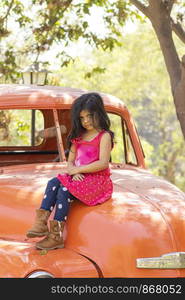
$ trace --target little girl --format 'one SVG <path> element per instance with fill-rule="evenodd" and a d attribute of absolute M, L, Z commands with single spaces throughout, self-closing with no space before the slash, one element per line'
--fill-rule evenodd
<path fill-rule="evenodd" d="M 114 135 L 110 128 L 110 121 L 104 107 L 103 101 L 100 95 L 96 93 L 88 93 L 82 95 L 73 102 L 71 113 L 72 127 L 67 139 L 67 143 L 69 148 L 69 152 L 67 168 L 67 173 L 59 175 L 48 182 L 40 208 L 36 210 L 36 217 L 34 225 L 27 233 L 27 238 L 47 236 L 36 244 L 36 248 L 49 250 L 64 247 L 63 238 L 63 233 L 64 225 L 66 221 L 70 205 L 70 202 L 77 199 L 89 206 L 93 206 L 104 202 L 112 196 L 113 186 L 110 177 L 109 163 L 110 157 L 110 153 L 113 146 L 113 139 Z M 50 221 L 50 232 L 47 225 L 48 219 L 54 207 L 55 207 L 54 219 Z"/>

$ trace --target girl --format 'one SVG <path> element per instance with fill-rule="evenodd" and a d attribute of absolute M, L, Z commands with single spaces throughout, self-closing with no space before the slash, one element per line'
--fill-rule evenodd
<path fill-rule="evenodd" d="M 36 243 L 36 248 L 49 250 L 64 247 L 62 234 L 69 210 L 70 202 L 77 199 L 90 206 L 102 203 L 110 198 L 112 194 L 113 188 L 112 182 L 110 178 L 109 162 L 110 158 L 110 153 L 113 146 L 113 139 L 114 135 L 110 128 L 110 121 L 104 107 L 102 97 L 96 93 L 88 93 L 81 96 L 74 101 L 71 112 L 72 128 L 68 136 L 67 141 L 69 152 L 67 170 L 67 174 L 60 174 L 48 182 L 40 208 L 36 210 L 36 219 L 34 225 L 27 233 L 28 238 L 46 236 L 44 239 Z M 48 230 L 47 221 L 54 207 L 56 207 L 54 219 L 50 221 L 50 231 Z"/>

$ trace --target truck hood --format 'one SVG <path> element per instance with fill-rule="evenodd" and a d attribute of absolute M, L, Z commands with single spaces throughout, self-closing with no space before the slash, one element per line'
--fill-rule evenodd
<path fill-rule="evenodd" d="M 185 276 L 184 270 L 172 270 L 166 269 L 162 270 L 156 269 L 150 270 L 136 268 L 136 260 L 140 258 L 159 257 L 164 254 L 179 251 L 185 251 L 185 194 L 173 185 L 161 178 L 153 175 L 148 171 L 143 169 L 127 166 L 120 168 L 112 168 L 112 178 L 114 186 L 114 191 L 111 199 L 101 205 L 91 208 L 85 207 L 81 203 L 78 211 L 72 211 L 70 216 L 73 221 L 68 224 L 68 237 L 66 245 L 71 248 L 92 258 L 100 267 L 104 275 L 108 277 L 114 275 L 118 277 L 126 276 L 131 277 L 172 277 Z"/>
<path fill-rule="evenodd" d="M 153 257 L 160 256 L 167 253 L 178 251 L 185 251 L 183 247 L 185 244 L 185 194 L 176 187 L 163 179 L 152 174 L 148 171 L 137 167 L 125 166 L 118 166 L 112 165 L 111 170 L 112 174 L 111 176 L 114 186 L 114 191 L 111 199 L 100 205 L 89 207 L 79 201 L 73 202 L 70 212 L 66 228 L 64 234 L 66 248 L 72 250 L 90 258 L 99 266 L 105 277 L 120 277 L 124 276 L 133 277 L 173 277 L 180 276 L 178 270 L 141 270 L 136 267 L 136 259 L 144 257 Z M 35 214 L 34 210 L 39 207 L 47 181 L 58 174 L 66 171 L 66 163 L 51 163 L 53 164 L 29 165 L 10 167 L 4 168 L 0 170 L 0 216 L 1 220 L 0 235 L 1 239 L 26 242 L 25 233 L 30 227 L 33 222 Z"/>
<path fill-rule="evenodd" d="M 12 166 L 4 167 L 0 169 L 0 216 L 1 220 L 0 235 L 1 238 L 25 241 L 25 233 L 30 226 L 33 222 L 35 214 L 35 209 L 39 207 L 41 202 L 47 181 L 58 174 L 58 173 L 65 172 L 66 168 L 66 163 L 48 163 L 46 164 L 32 164 Z"/>
<path fill-rule="evenodd" d="M 166 224 L 170 237 L 173 247 L 173 251 L 184 251 L 185 248 L 182 249 L 182 245 L 185 245 L 184 235 L 182 235 L 182 230 L 185 229 L 185 194 L 174 185 L 169 182 L 161 177 L 153 175 L 147 170 L 126 166 L 124 172 L 120 170 L 113 170 L 113 176 L 112 176 L 115 188 L 115 191 L 120 189 L 126 192 L 127 198 L 127 202 L 130 206 L 134 206 L 135 215 L 138 210 L 138 214 L 144 215 L 151 219 L 151 221 L 160 216 L 160 222 Z M 143 209 L 140 204 L 141 199 L 143 204 L 147 204 L 146 205 L 143 211 Z"/>

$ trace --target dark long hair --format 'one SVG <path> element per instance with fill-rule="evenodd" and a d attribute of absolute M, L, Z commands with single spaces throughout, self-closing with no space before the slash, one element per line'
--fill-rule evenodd
<path fill-rule="evenodd" d="M 85 130 L 81 124 L 80 116 L 80 112 L 83 110 L 87 110 L 92 116 L 93 124 L 95 128 L 96 126 L 96 119 L 98 122 L 98 127 L 105 130 L 109 132 L 111 136 L 112 144 L 113 146 L 113 142 L 114 134 L 110 129 L 111 122 L 105 110 L 105 109 L 102 98 L 98 93 L 93 92 L 91 93 L 84 94 L 74 100 L 71 110 L 71 129 L 67 138 L 67 145 L 69 149 L 71 145 L 71 140 L 80 136 Z"/>

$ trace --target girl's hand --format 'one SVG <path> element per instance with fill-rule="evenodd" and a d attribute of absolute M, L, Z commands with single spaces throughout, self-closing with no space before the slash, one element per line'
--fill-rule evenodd
<path fill-rule="evenodd" d="M 77 181 L 82 181 L 84 179 L 84 175 L 79 173 L 80 174 L 76 174 L 72 176 L 72 180 Z"/>
<path fill-rule="evenodd" d="M 68 174 L 70 175 L 74 175 L 79 174 L 79 170 L 78 167 L 73 166 L 69 166 L 71 167 L 68 167 Z"/>

